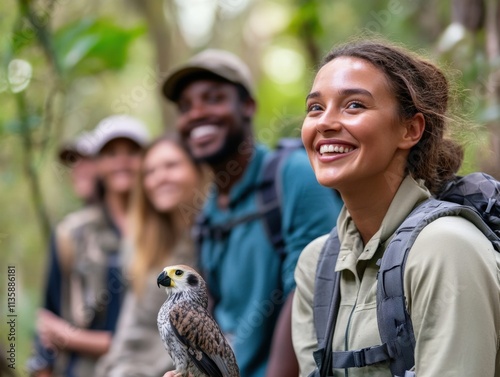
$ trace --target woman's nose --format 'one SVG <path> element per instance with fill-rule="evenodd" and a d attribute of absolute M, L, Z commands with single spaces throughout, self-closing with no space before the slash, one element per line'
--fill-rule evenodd
<path fill-rule="evenodd" d="M 339 118 L 338 114 L 332 111 L 325 111 L 318 119 L 318 121 L 316 125 L 316 129 L 318 133 L 325 134 L 333 132 L 339 132 L 342 128 L 342 124 Z"/>

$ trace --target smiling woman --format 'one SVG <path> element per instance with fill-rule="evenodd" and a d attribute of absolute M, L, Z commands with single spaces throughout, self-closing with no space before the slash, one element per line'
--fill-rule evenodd
<path fill-rule="evenodd" d="M 164 292 L 156 287 L 157 271 L 169 264 L 185 264 L 193 266 L 197 264 L 193 242 L 190 237 L 190 228 L 201 205 L 194 198 L 203 196 L 203 189 L 205 185 L 204 172 L 201 166 L 194 161 L 181 142 L 174 136 L 164 136 L 153 143 L 144 151 L 132 199 L 130 213 L 130 227 L 132 231 L 125 249 L 125 268 L 129 272 L 128 279 L 131 286 L 126 295 L 124 305 L 110 350 L 98 364 L 95 377 L 159 376 L 173 367 L 172 361 L 167 355 L 158 333 L 156 320 L 158 311 L 165 300 Z"/>
<path fill-rule="evenodd" d="M 178 203 L 192 204 L 193 193 L 193 189 L 199 185 L 200 166 L 194 165 L 186 150 L 172 140 L 164 138 L 156 142 L 154 146 L 150 148 L 144 158 L 142 171 L 144 191 L 144 195 L 148 198 L 152 205 L 156 210 L 165 214 L 177 210 Z"/>
<path fill-rule="evenodd" d="M 195 196 L 203 192 L 204 180 L 204 172 L 201 165 L 194 162 L 191 156 L 180 141 L 175 136 L 166 136 L 155 141 L 144 153 L 140 176 L 134 195 L 131 212 L 131 219 L 133 231 L 132 237 L 135 249 L 130 266 L 132 275 L 132 284 L 136 293 L 140 294 L 143 290 L 148 270 L 155 271 L 152 276 L 156 274 L 158 266 L 164 266 L 167 259 L 175 255 L 176 245 L 189 239 L 189 231 L 195 215 L 201 208 L 195 201 Z M 194 261 L 194 255 L 193 250 L 189 250 L 187 257 L 191 265 Z M 190 217 L 186 217 L 186 211 L 181 210 L 187 207 L 191 208 Z"/>
<path fill-rule="evenodd" d="M 293 306 L 293 338 L 302 376 L 383 376 L 402 375 L 433 376 L 443 375 L 500 376 L 498 337 L 500 333 L 500 283 L 497 272 L 500 265 L 500 257 L 484 234 L 468 220 L 459 216 L 443 216 L 429 223 L 417 236 L 406 259 L 403 278 L 406 309 L 415 333 L 414 355 L 405 354 L 402 369 L 399 344 L 385 343 L 385 350 L 375 355 L 376 345 L 382 344 L 379 332 L 377 290 L 380 261 L 396 231 L 414 209 L 441 190 L 454 176 L 461 164 L 463 154 L 460 146 L 444 137 L 450 118 L 448 114 L 448 83 L 442 71 L 433 64 L 404 49 L 383 42 L 368 41 L 343 45 L 328 54 L 316 75 L 311 91 L 306 100 L 307 114 L 302 127 L 302 138 L 318 182 L 339 191 L 345 204 L 332 235 L 315 240 L 303 250 L 295 274 L 297 285 Z M 331 307 L 332 292 L 325 292 L 325 280 L 334 280 L 334 269 L 338 275 L 339 308 L 331 312 L 333 335 L 314 331 L 330 325 L 317 322 L 320 307 Z M 318 267 L 328 263 L 331 276 L 315 277 Z M 321 344 L 324 354 L 316 369 L 318 338 L 327 339 Z M 382 321 L 392 314 L 383 312 Z M 402 347 L 408 349 L 409 340 Z M 398 326 L 398 341 L 401 334 Z"/>
<path fill-rule="evenodd" d="M 423 120 L 420 114 L 406 126 L 399 121 L 397 109 L 398 105 L 394 94 L 390 90 L 386 78 L 378 74 L 378 69 L 370 63 L 360 59 L 348 57 L 341 57 L 322 67 L 316 76 L 311 93 L 307 100 L 307 115 L 302 128 L 302 136 L 312 164 L 319 182 L 323 185 L 336 188 L 342 192 L 348 186 L 348 192 L 344 193 L 344 201 L 353 195 L 353 201 L 358 201 L 357 195 L 366 195 L 359 190 L 365 190 L 369 181 L 371 193 L 377 190 L 382 194 L 394 192 L 394 188 L 388 191 L 386 174 L 390 172 L 402 177 L 404 175 L 405 161 L 410 149 L 419 139 L 423 126 Z M 357 192 L 353 191 L 353 187 L 358 188 Z"/>

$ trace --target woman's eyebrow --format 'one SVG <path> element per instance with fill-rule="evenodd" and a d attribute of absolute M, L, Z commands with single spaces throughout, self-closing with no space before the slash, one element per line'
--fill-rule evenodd
<path fill-rule="evenodd" d="M 308 100 L 312 98 L 318 98 L 320 96 L 320 92 L 318 91 L 314 91 L 316 92 L 312 92 L 307 95 L 305 100 L 307 101 Z"/>
<path fill-rule="evenodd" d="M 373 98 L 373 96 L 368 90 L 361 88 L 343 88 L 338 90 L 339 97 L 340 96 L 345 97 L 351 95 L 364 95 Z M 313 92 L 312 92 L 307 95 L 305 100 L 307 101 L 307 100 L 320 97 L 321 95 L 319 91 L 315 91 Z"/>
<path fill-rule="evenodd" d="M 344 88 L 339 90 L 338 92 L 340 96 L 359 95 L 364 95 L 373 98 L 373 96 L 368 90 L 361 88 Z"/>

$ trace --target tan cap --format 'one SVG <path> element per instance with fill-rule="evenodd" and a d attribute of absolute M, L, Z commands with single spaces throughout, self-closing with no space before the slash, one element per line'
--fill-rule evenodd
<path fill-rule="evenodd" d="M 253 98 L 253 82 L 249 68 L 239 57 L 227 51 L 212 49 L 207 49 L 194 56 L 185 64 L 173 70 L 166 79 L 163 85 L 163 94 L 170 100 L 175 102 L 180 94 L 180 84 L 190 77 L 204 73 L 208 73 L 228 81 L 235 84 L 241 84 Z"/>
<path fill-rule="evenodd" d="M 150 140 L 150 136 L 148 131 L 144 124 L 140 120 L 128 115 L 112 115 L 100 121 L 97 125 L 92 133 L 92 137 L 88 139 L 92 141 L 94 155 L 98 154 L 106 144 L 112 140 L 120 138 L 126 138 L 136 143 L 143 148 L 146 147 Z"/>

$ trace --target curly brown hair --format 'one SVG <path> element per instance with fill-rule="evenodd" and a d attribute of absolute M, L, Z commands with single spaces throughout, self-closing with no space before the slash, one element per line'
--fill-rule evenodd
<path fill-rule="evenodd" d="M 399 116 L 403 119 L 408 119 L 421 112 L 425 120 L 425 128 L 422 138 L 411 150 L 407 161 L 406 170 L 415 178 L 424 180 L 425 184 L 432 193 L 437 194 L 447 182 L 452 179 L 462 164 L 464 154 L 463 149 L 458 143 L 445 137 L 446 130 L 450 119 L 447 114 L 450 91 L 448 81 L 443 72 L 434 64 L 403 48 L 384 41 L 366 40 L 345 44 L 335 48 L 325 56 L 320 67 L 339 57 L 353 57 L 367 61 L 382 71 L 385 75 L 399 105 Z"/>

